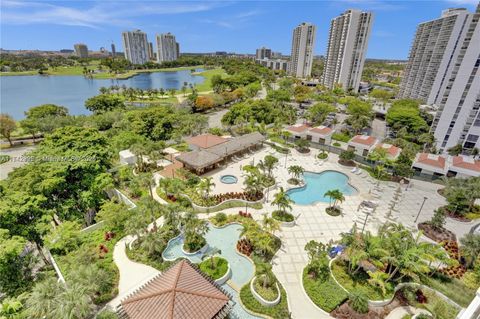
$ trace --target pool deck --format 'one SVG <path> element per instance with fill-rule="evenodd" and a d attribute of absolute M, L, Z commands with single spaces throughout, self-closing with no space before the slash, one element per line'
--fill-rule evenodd
<path fill-rule="evenodd" d="M 243 190 L 243 179 L 241 167 L 259 161 L 269 154 L 279 157 L 279 163 L 274 171 L 278 187 L 288 188 L 287 180 L 291 177 L 287 171 L 288 166 L 299 165 L 308 171 L 317 172 L 332 170 L 341 172 L 349 176 L 351 184 L 360 191 L 357 195 L 347 196 L 345 202 L 340 204 L 343 212 L 341 216 L 333 217 L 324 213 L 328 203 L 318 203 L 311 205 L 293 205 L 292 214 L 298 218 L 295 227 L 284 227 L 276 235 L 282 239 L 282 246 L 273 259 L 273 271 L 287 292 L 289 307 L 293 318 L 311 319 L 318 318 L 331 318 L 328 314 L 313 304 L 304 291 L 302 283 L 302 272 L 308 261 L 304 246 L 310 239 L 324 242 L 339 239 L 341 233 L 349 231 L 355 222 L 361 228 L 376 232 L 378 226 L 388 221 L 401 223 L 411 230 L 416 231 L 414 221 L 425 196 L 427 199 L 417 222 L 427 221 L 433 216 L 434 210 L 446 203 L 444 198 L 436 193 L 441 185 L 413 180 L 407 190 L 403 185 L 399 191 L 399 184 L 388 182 L 378 182 L 362 170 L 357 174 L 351 172 L 352 168 L 339 165 L 337 155 L 332 154 L 324 161 L 316 159 L 319 150 L 314 150 L 306 156 L 293 151 L 287 156 L 277 153 L 268 146 L 256 153 L 237 162 L 231 162 L 227 166 L 208 173 L 216 185 L 212 193 L 239 192 Z M 132 275 L 137 272 L 135 264 L 120 258 L 115 260 L 120 271 L 119 296 L 128 288 L 135 285 L 134 281 L 139 281 L 143 279 Z M 469 232 L 474 223 L 462 223 L 447 219 L 446 227 L 460 237 Z M 372 200 L 378 202 L 378 207 L 365 224 L 365 214 L 358 210 L 359 204 L 364 200 Z M 272 190 L 268 195 L 269 199 L 262 210 L 248 209 L 255 220 L 262 220 L 263 214 L 272 212 L 275 208 L 271 206 L 270 202 L 276 190 Z M 227 174 L 235 175 L 239 180 L 237 184 L 222 184 L 218 178 Z M 125 241 L 122 246 L 117 244 L 114 254 L 123 255 Z M 222 211 L 227 214 L 238 214 L 238 208 L 232 208 Z M 199 214 L 199 218 L 209 218 L 214 214 Z M 397 196 L 398 198 L 393 209 L 389 209 Z M 159 202 L 166 203 L 159 198 Z"/>

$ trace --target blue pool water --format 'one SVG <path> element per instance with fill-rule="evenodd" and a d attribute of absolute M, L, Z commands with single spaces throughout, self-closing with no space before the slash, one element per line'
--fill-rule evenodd
<path fill-rule="evenodd" d="M 234 224 L 221 228 L 213 227 L 210 223 L 209 230 L 205 237 L 209 246 L 219 248 L 222 256 L 228 261 L 232 271 L 231 281 L 239 288 L 248 283 L 254 274 L 254 267 L 250 260 L 247 258 L 238 254 L 236 250 L 236 244 L 240 236 L 240 233 L 243 227 L 238 224 Z M 163 257 L 170 260 L 182 257 L 187 258 L 194 263 L 198 263 L 202 261 L 202 254 L 200 253 L 193 255 L 187 255 L 182 251 L 183 239 L 179 237 L 171 241 L 163 253 Z"/>
<path fill-rule="evenodd" d="M 345 196 L 354 195 L 358 192 L 355 188 L 348 184 L 349 180 L 345 174 L 335 171 L 325 171 L 321 173 L 305 172 L 304 175 L 305 186 L 303 187 L 291 189 L 287 191 L 288 196 L 297 204 L 304 205 L 309 205 L 318 202 L 323 202 L 330 203 L 330 198 L 324 196 L 325 193 L 330 190 L 339 189 Z"/>
<path fill-rule="evenodd" d="M 222 177 L 221 175 L 220 181 L 225 184 L 233 184 L 237 183 L 238 180 L 236 176 L 232 175 L 223 175 Z"/>

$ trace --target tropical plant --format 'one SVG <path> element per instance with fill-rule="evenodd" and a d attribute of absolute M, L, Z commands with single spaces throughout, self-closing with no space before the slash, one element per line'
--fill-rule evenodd
<path fill-rule="evenodd" d="M 308 140 L 304 139 L 299 139 L 295 141 L 295 145 L 296 145 L 298 151 L 301 152 L 306 152 L 310 149 L 307 148 L 310 146 L 310 142 Z"/>
<path fill-rule="evenodd" d="M 305 171 L 305 169 L 301 166 L 297 165 L 293 165 L 289 167 L 288 168 L 288 173 L 292 174 L 293 178 L 298 180 L 300 177 Z"/>
<path fill-rule="evenodd" d="M 480 255 L 480 236 L 479 234 L 469 233 L 460 239 L 460 243 L 462 244 L 461 249 L 462 254 L 466 257 L 468 262 L 468 266 L 471 267 L 479 257 Z"/>
<path fill-rule="evenodd" d="M 190 252 L 196 251 L 202 248 L 206 243 L 204 236 L 208 231 L 208 222 L 205 220 L 199 219 L 195 213 L 189 212 L 182 219 L 183 226 L 184 242 L 184 247 Z"/>
<path fill-rule="evenodd" d="M 293 202 L 289 197 L 283 188 L 281 186 L 279 192 L 274 195 L 274 200 L 272 201 L 272 205 L 277 206 L 278 210 L 283 213 L 286 213 L 287 211 L 292 209 L 291 205 Z"/>
<path fill-rule="evenodd" d="M 210 193 L 215 186 L 215 184 L 212 177 L 205 177 L 207 178 L 203 178 L 198 185 L 198 190 L 201 195 L 202 196 L 207 199 L 210 197 Z"/>
<path fill-rule="evenodd" d="M 355 293 L 351 293 L 348 298 L 349 300 L 349 304 L 352 308 L 355 311 L 362 314 L 367 313 L 369 309 L 368 304 L 368 299 L 366 295 L 362 293 L 356 292 Z"/>
<path fill-rule="evenodd" d="M 279 230 L 280 230 L 280 223 L 276 220 L 273 218 L 267 216 L 267 214 L 265 214 L 263 215 L 262 224 L 263 230 L 269 233 L 275 234 L 274 233 Z"/>
<path fill-rule="evenodd" d="M 336 206 L 338 202 L 342 202 L 346 199 L 345 198 L 342 192 L 338 189 L 333 189 L 335 190 L 329 190 L 323 195 L 330 198 L 330 204 L 329 202 L 330 207 L 336 207 Z"/>

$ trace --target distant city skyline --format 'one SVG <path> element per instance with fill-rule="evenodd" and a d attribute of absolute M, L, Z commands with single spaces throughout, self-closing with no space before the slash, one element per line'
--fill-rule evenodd
<path fill-rule="evenodd" d="M 464 7 L 473 12 L 478 1 L 474 0 L 414 1 L 359 0 L 315 1 L 292 2 L 288 1 L 247 1 L 243 2 L 183 1 L 174 2 L 154 1 L 141 2 L 123 1 L 71 1 L 67 2 L 49 1 L 35 2 L 11 0 L 3 0 L 1 4 L 1 30 L 0 47 L 4 49 L 49 50 L 70 49 L 76 43 L 85 43 L 90 50 L 97 51 L 102 47 L 109 48 L 112 42 L 118 47 L 122 45 L 121 33 L 128 30 L 140 29 L 153 39 L 155 34 L 170 32 L 176 35 L 177 41 L 182 43 L 182 52 L 207 52 L 222 51 L 255 54 L 256 49 L 263 46 L 286 55 L 290 54 L 291 44 L 291 30 L 301 22 L 308 21 L 318 26 L 314 55 L 326 55 L 328 32 L 331 19 L 348 9 L 355 9 L 371 11 L 376 15 L 368 48 L 367 58 L 406 59 L 418 23 L 438 18 L 438 12 L 451 7 Z"/>

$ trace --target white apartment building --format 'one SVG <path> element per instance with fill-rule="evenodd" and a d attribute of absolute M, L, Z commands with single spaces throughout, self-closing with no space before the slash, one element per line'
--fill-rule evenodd
<path fill-rule="evenodd" d="M 472 150 L 480 147 L 480 25 L 479 21 L 480 17 L 480 3 L 477 7 L 476 12 L 468 15 L 465 20 L 464 28 L 457 40 L 458 43 L 453 53 L 448 53 L 453 57 L 440 89 L 434 103 L 438 108 L 437 112 L 432 125 L 431 130 L 434 134 L 438 149 L 443 152 L 456 145 L 461 144 L 466 151 Z"/>
<path fill-rule="evenodd" d="M 457 58 L 468 28 L 473 16 L 473 14 L 462 8 L 453 8 L 442 11 L 440 18 L 422 23 L 418 25 L 413 43 L 410 51 L 409 58 L 399 90 L 398 97 L 403 98 L 407 98 L 418 99 L 428 104 L 438 104 L 441 99 L 456 62 Z"/>
<path fill-rule="evenodd" d="M 280 59 L 271 59 L 266 58 L 262 59 L 256 59 L 256 63 L 260 64 L 270 69 L 275 70 L 282 70 L 286 72 L 288 71 L 288 61 Z"/>
<path fill-rule="evenodd" d="M 139 30 L 133 31 L 126 31 L 122 33 L 122 39 L 125 57 L 129 61 L 134 64 L 143 64 L 149 61 L 148 42 L 146 33 Z"/>
<path fill-rule="evenodd" d="M 271 59 L 272 57 L 272 51 L 270 48 L 262 47 L 256 50 L 256 59 L 262 59 L 260 60 L 267 59 Z"/>
<path fill-rule="evenodd" d="M 174 35 L 170 33 L 160 34 L 156 36 L 157 46 L 157 62 L 159 63 L 167 61 L 173 61 L 177 60 L 178 56 L 177 42 Z"/>
<path fill-rule="evenodd" d="M 347 10 L 346 12 L 335 18 L 331 21 L 324 73 L 322 79 L 322 84 L 332 89 L 336 84 L 340 84 L 344 90 L 349 90 L 358 91 L 365 61 L 368 43 L 372 27 L 373 19 L 373 14 L 370 12 L 364 12 L 357 10 Z"/>
<path fill-rule="evenodd" d="M 294 76 L 301 78 L 310 77 L 312 68 L 314 52 L 314 47 L 316 35 L 316 26 L 310 23 L 302 23 L 296 27 L 293 31 L 292 43 L 291 58 L 289 69 L 289 73 Z"/>

